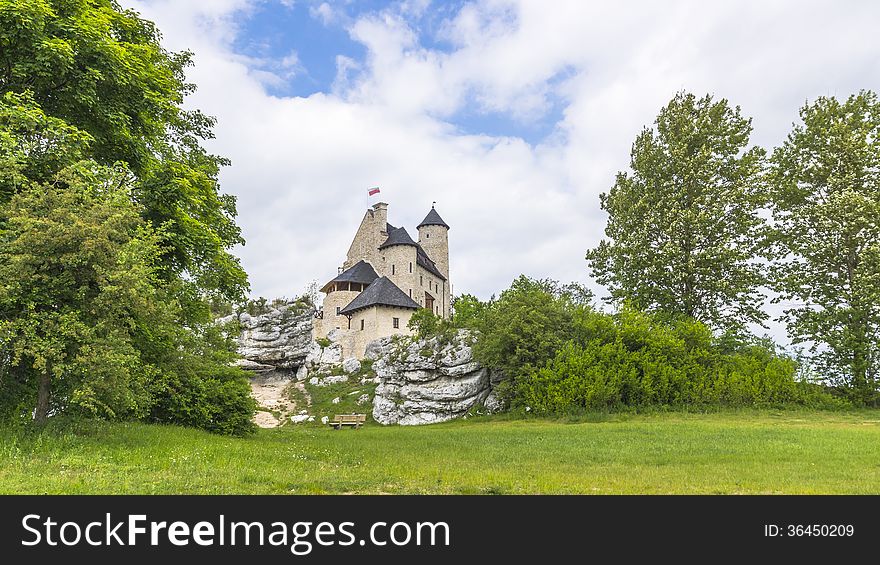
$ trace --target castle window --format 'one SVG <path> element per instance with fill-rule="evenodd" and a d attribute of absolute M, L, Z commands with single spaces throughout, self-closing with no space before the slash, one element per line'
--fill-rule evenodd
<path fill-rule="evenodd" d="M 365 323 L 364 319 L 361 319 L 360 322 L 360 330 L 364 330 Z"/>
<path fill-rule="evenodd" d="M 341 308 L 342 307 L 338 306 L 336 308 L 336 315 L 339 315 L 340 313 Z"/>
<path fill-rule="evenodd" d="M 412 298 L 412 289 L 409 289 L 409 297 Z"/>
<path fill-rule="evenodd" d="M 427 232 L 425 235 L 426 238 L 429 238 L 430 236 L 429 232 L 428 234 Z"/>
<path fill-rule="evenodd" d="M 435 306 L 435 313 L 438 314 L 439 314 L 439 306 Z"/>
<path fill-rule="evenodd" d="M 409 272 L 412 273 L 413 267 L 412 262 L 410 262 L 409 265 Z"/>
<path fill-rule="evenodd" d="M 423 277 L 424 276 L 420 275 L 420 286 L 423 286 Z"/>
<path fill-rule="evenodd" d="M 398 329 L 399 329 L 399 318 L 395 317 L 394 316 L 392 320 L 393 324 L 393 328 Z"/>
<path fill-rule="evenodd" d="M 392 275 L 396 274 L 395 273 L 395 265 L 392 265 Z"/>

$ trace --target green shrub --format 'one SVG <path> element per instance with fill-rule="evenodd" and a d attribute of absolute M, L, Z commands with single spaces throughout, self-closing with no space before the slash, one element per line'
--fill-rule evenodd
<path fill-rule="evenodd" d="M 322 348 L 326 348 L 331 346 L 332 344 L 331 340 L 326 337 L 320 337 L 315 340 L 318 345 Z"/>
<path fill-rule="evenodd" d="M 513 395 L 516 404 L 529 406 L 538 413 L 561 414 L 594 410 L 612 410 L 627 407 L 668 406 L 774 406 L 794 403 L 820 407 L 844 405 L 816 386 L 794 380 L 797 366 L 794 360 L 778 354 L 765 343 L 740 343 L 732 349 L 730 343 L 719 344 L 705 325 L 695 321 L 662 322 L 656 316 L 627 310 L 615 316 L 594 312 L 580 314 L 574 328 L 576 336 L 564 344 L 548 362 L 524 375 L 514 383 Z"/>
<path fill-rule="evenodd" d="M 164 374 L 154 384 L 154 393 L 156 401 L 151 412 L 152 421 L 195 427 L 218 433 L 239 436 L 251 433 L 256 429 L 252 419 L 257 406 L 251 394 L 251 389 L 247 379 L 242 371 L 233 367 L 229 367 L 210 376 L 202 375 L 195 372 Z"/>

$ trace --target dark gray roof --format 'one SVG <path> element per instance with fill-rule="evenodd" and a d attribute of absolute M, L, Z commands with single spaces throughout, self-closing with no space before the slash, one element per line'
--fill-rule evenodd
<path fill-rule="evenodd" d="M 422 222 L 416 228 L 421 228 L 422 226 L 435 225 L 445 226 L 448 230 L 450 227 L 439 215 L 436 211 L 433 205 L 431 209 Z"/>
<path fill-rule="evenodd" d="M 421 246 L 422 245 L 417 245 L 417 264 L 421 266 L 436 276 L 445 281 L 446 277 L 438 270 L 434 261 L 429 258 L 427 254 Z"/>
<path fill-rule="evenodd" d="M 411 309 L 418 309 L 421 307 L 389 279 L 383 276 L 377 279 L 346 306 L 340 310 L 340 314 L 349 315 L 359 310 L 378 305 L 388 306 Z"/>
<path fill-rule="evenodd" d="M 404 227 L 401 227 L 389 232 L 387 240 L 378 247 L 381 249 L 395 245 L 402 245 L 417 246 Z"/>
<path fill-rule="evenodd" d="M 389 234 L 397 228 L 396 228 L 389 223 L 386 222 L 386 233 Z"/>
<path fill-rule="evenodd" d="M 322 292 L 326 292 L 330 285 L 341 282 L 349 282 L 363 284 L 369 284 L 376 280 L 378 276 L 373 267 L 365 261 L 361 260 L 353 266 L 342 273 L 330 281 L 322 288 Z"/>

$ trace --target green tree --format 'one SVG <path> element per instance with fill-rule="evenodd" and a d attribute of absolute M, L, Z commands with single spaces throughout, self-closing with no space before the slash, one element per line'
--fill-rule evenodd
<path fill-rule="evenodd" d="M 62 170 L 56 184 L 36 185 L 18 192 L 3 209 L 0 237 L 0 358 L 0 415 L 28 418 L 32 412 L 37 423 L 44 422 L 50 414 L 75 413 L 112 419 L 137 418 L 191 425 L 225 433 L 242 434 L 253 429 L 250 420 L 255 408 L 248 384 L 240 370 L 228 366 L 234 355 L 230 336 L 210 322 L 210 314 L 193 326 L 194 315 L 185 314 L 177 295 L 159 277 L 155 260 L 161 251 L 160 237 L 142 218 L 130 197 L 130 174 L 122 167 L 110 169 L 87 160 Z"/>
<path fill-rule="evenodd" d="M 795 343 L 809 343 L 814 362 L 834 383 L 851 385 L 863 400 L 876 399 L 877 380 L 880 375 L 880 103 L 875 92 L 863 91 L 841 102 L 834 98 L 821 97 L 800 110 L 801 123 L 796 124 L 783 145 L 774 151 L 771 161 L 772 209 L 777 253 L 773 281 L 781 300 L 794 301 L 796 305 L 787 309 L 783 317 Z"/>
<path fill-rule="evenodd" d="M 557 282 L 548 279 L 536 280 L 521 275 L 495 299 L 489 301 L 475 326 L 479 333 L 474 348 L 475 356 L 486 366 L 501 370 L 505 377 L 505 383 L 501 389 L 501 394 L 511 400 L 518 381 L 526 377 L 535 368 L 541 366 L 554 356 L 557 350 L 574 335 L 574 320 L 577 312 L 589 307 L 578 300 L 581 293 L 571 294 L 570 287 L 560 286 Z"/>
<path fill-rule="evenodd" d="M 195 88 L 185 80 L 184 70 L 193 63 L 191 52 L 169 53 L 160 46 L 160 34 L 153 23 L 140 18 L 134 11 L 121 9 L 115 0 L 0 0 L 0 93 L 30 94 L 37 106 L 48 115 L 90 136 L 89 156 L 106 166 L 122 160 L 136 176 L 131 192 L 141 205 L 141 214 L 156 227 L 164 227 L 160 274 L 167 280 L 192 280 L 198 294 L 215 294 L 233 302 L 240 299 L 247 286 L 246 275 L 228 248 L 243 242 L 235 222 L 235 198 L 218 192 L 218 169 L 228 161 L 205 152 L 201 141 L 212 137 L 213 119 L 199 112 L 182 109 L 183 98 Z M 42 170 L 35 161 L 28 169 L 43 176 L 32 180 L 46 181 L 57 170 Z"/>
<path fill-rule="evenodd" d="M 480 301 L 476 296 L 469 294 L 463 294 L 452 299 L 452 320 L 455 326 L 459 328 L 468 328 L 476 325 L 486 309 L 487 303 Z"/>
<path fill-rule="evenodd" d="M 109 170 L 85 161 L 79 168 L 64 170 L 64 188 L 41 184 L 18 192 L 5 208 L 0 245 L 0 342 L 8 354 L 9 369 L 37 395 L 31 407 L 37 422 L 44 422 L 51 411 L 82 411 L 107 417 L 146 415 L 149 404 L 148 381 L 152 373 L 141 362 L 131 329 L 141 320 L 161 317 L 162 302 L 157 300 L 156 273 L 152 264 L 159 251 L 158 236 L 143 222 L 120 180 L 127 176 L 124 170 Z"/>
<path fill-rule="evenodd" d="M 137 193 L 141 179 L 123 163 L 107 167 L 90 158 L 94 137 L 59 118 L 47 115 L 35 102 L 32 92 L 0 94 L 0 417 L 46 418 L 49 414 L 82 413 L 108 418 L 138 418 L 196 426 L 221 433 L 243 434 L 251 430 L 255 406 L 242 371 L 229 366 L 235 355 L 230 328 L 218 328 L 213 322 L 206 294 L 219 300 L 220 291 L 181 272 L 176 275 L 169 269 L 166 258 L 173 224 L 152 225 Z"/>
<path fill-rule="evenodd" d="M 763 297 L 758 291 L 764 280 L 756 258 L 763 223 L 758 214 L 762 201 L 761 178 L 765 152 L 757 147 L 748 148 L 752 121 L 741 116 L 739 107 L 731 108 L 726 100 L 715 101 L 709 94 L 699 99 L 688 93 L 678 93 L 658 115 L 655 129 L 645 128 L 636 139 L 631 152 L 631 173 L 619 172 L 612 190 L 601 196 L 601 206 L 609 215 L 605 233 L 608 237 L 586 255 L 594 277 L 609 289 L 612 300 L 638 309 L 700 320 L 716 330 L 741 329 L 749 322 L 760 322 L 767 317 L 760 309 Z"/>

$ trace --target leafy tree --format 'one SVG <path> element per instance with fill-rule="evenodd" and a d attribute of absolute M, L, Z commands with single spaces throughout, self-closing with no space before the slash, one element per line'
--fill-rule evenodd
<path fill-rule="evenodd" d="M 505 377 L 505 384 L 501 388 L 501 393 L 511 399 L 518 381 L 535 368 L 541 366 L 554 356 L 557 350 L 574 335 L 573 321 L 577 311 L 588 307 L 582 304 L 576 304 L 568 290 L 552 280 L 533 280 L 521 274 L 498 298 L 489 301 L 475 326 L 480 331 L 474 347 L 475 355 L 484 365 L 501 370 Z"/>
<path fill-rule="evenodd" d="M 152 22 L 141 19 L 134 11 L 121 9 L 115 0 L 0 0 L 0 95 L 29 93 L 36 105 L 55 121 L 53 128 L 62 130 L 65 124 L 89 135 L 89 156 L 106 166 L 122 160 L 136 176 L 132 193 L 141 205 L 141 214 L 156 227 L 164 227 L 160 274 L 167 280 L 193 280 L 196 295 L 212 293 L 231 301 L 239 300 L 247 286 L 246 275 L 228 249 L 243 241 L 235 222 L 235 198 L 218 193 L 217 173 L 227 160 L 207 153 L 200 142 L 211 137 L 214 120 L 197 111 L 187 111 L 181 107 L 184 97 L 195 89 L 185 81 L 184 70 L 193 63 L 191 52 L 169 53 L 160 46 L 160 34 Z M 35 174 L 31 180 L 47 181 L 53 167 L 42 167 L 40 158 L 25 167 Z"/>
<path fill-rule="evenodd" d="M 8 416 L 30 416 L 40 423 L 53 413 L 78 413 L 112 419 L 137 418 L 199 426 L 214 431 L 237 434 L 249 432 L 254 407 L 247 382 L 240 370 L 227 366 L 234 356 L 229 338 L 206 317 L 200 327 L 183 327 L 184 316 L 189 324 L 195 317 L 184 313 L 177 295 L 159 280 L 155 259 L 160 252 L 160 236 L 142 219 L 130 197 L 129 174 L 124 168 L 111 169 L 85 161 L 63 170 L 56 185 L 36 185 L 18 192 L 3 209 L 0 253 L 0 348 L 4 353 L 0 398 L 7 401 L 0 409 Z"/>
<path fill-rule="evenodd" d="M 183 273 L 174 276 L 166 260 L 172 224 L 152 225 L 137 195 L 140 179 L 124 163 L 108 167 L 90 159 L 94 137 L 59 118 L 47 115 L 35 102 L 32 92 L 0 94 L 0 416 L 44 420 L 49 414 L 80 413 L 109 418 L 137 418 L 196 426 L 224 433 L 243 434 L 251 430 L 255 406 L 242 371 L 229 366 L 235 355 L 228 328 L 215 327 L 205 293 L 221 299 L 210 287 Z"/>
<path fill-rule="evenodd" d="M 875 92 L 863 91 L 843 102 L 824 96 L 800 109 L 801 123 L 796 125 L 782 146 L 774 151 L 771 161 L 772 204 L 776 257 L 773 280 L 782 300 L 796 301 L 796 305 L 786 310 L 782 319 L 787 322 L 790 335 L 796 343 L 808 342 L 819 370 L 835 382 L 852 385 L 863 400 L 876 399 L 877 383 L 880 372 L 880 103 Z"/>
<path fill-rule="evenodd" d="M 619 172 L 612 190 L 601 196 L 601 206 L 610 215 L 605 231 L 607 238 L 586 254 L 593 276 L 610 290 L 611 300 L 639 309 L 702 321 L 715 329 L 742 328 L 748 323 L 763 321 L 767 316 L 761 311 L 762 297 L 758 290 L 764 281 L 760 266 L 754 263 L 762 222 L 757 212 L 762 203 L 761 176 L 765 152 L 757 147 L 747 148 L 752 127 L 750 120 L 741 116 L 739 107 L 731 108 L 725 99 L 716 101 L 709 95 L 699 99 L 688 93 L 679 93 L 662 109 L 655 122 L 656 129 L 646 128 L 636 137 L 631 156 L 631 173 Z"/>
<path fill-rule="evenodd" d="M 126 190 L 118 188 L 126 173 L 83 164 L 80 168 L 64 171 L 65 188 L 36 185 L 15 195 L 5 209 L 3 230 L 0 240 L 0 342 L 9 353 L 9 368 L 37 394 L 34 406 L 36 422 L 44 422 L 51 410 L 80 410 L 108 417 L 145 415 L 149 404 L 148 381 L 151 372 L 140 363 L 140 355 L 134 344 L 132 328 L 140 320 L 159 317 L 162 304 L 156 297 L 154 258 L 159 252 L 158 237 L 140 218 Z"/>
<path fill-rule="evenodd" d="M 478 322 L 480 318 L 486 310 L 487 303 L 480 301 L 476 296 L 469 294 L 463 294 L 452 299 L 452 319 L 455 326 L 461 328 L 474 327 Z"/>

